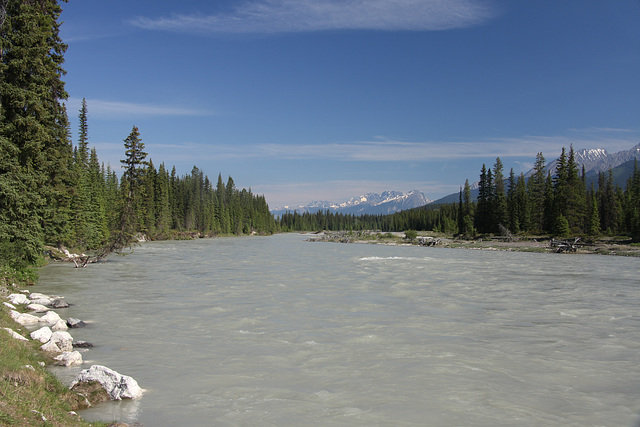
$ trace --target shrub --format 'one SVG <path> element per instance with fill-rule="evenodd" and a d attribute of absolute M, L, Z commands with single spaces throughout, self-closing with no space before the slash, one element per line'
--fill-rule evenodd
<path fill-rule="evenodd" d="M 418 234 L 416 230 L 406 230 L 405 233 L 405 239 L 412 241 L 416 239 L 417 235 Z"/>

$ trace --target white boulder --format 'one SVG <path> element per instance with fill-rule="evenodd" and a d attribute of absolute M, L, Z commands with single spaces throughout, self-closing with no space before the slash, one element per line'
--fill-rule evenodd
<path fill-rule="evenodd" d="M 3 328 L 15 339 L 27 341 L 29 340 L 16 332 L 9 328 Z"/>
<path fill-rule="evenodd" d="M 64 352 L 58 356 L 54 357 L 55 363 L 57 365 L 64 366 L 68 367 L 74 364 L 82 364 L 83 362 L 82 355 L 77 351 L 72 351 L 70 352 Z"/>
<path fill-rule="evenodd" d="M 48 341 L 40 347 L 42 351 L 53 353 L 60 353 L 62 352 L 60 348 L 52 341 Z"/>
<path fill-rule="evenodd" d="M 33 315 L 24 313 L 20 313 L 14 310 L 10 310 L 10 315 L 13 320 L 23 326 L 37 324 L 41 319 Z"/>
<path fill-rule="evenodd" d="M 63 352 L 72 351 L 73 349 L 73 339 L 71 335 L 67 332 L 63 331 L 54 331 L 49 341 L 52 342 Z"/>
<path fill-rule="evenodd" d="M 8 296 L 9 301 L 13 304 L 20 305 L 29 304 L 30 302 L 26 295 L 22 294 L 12 294 Z"/>
<path fill-rule="evenodd" d="M 30 336 L 31 336 L 32 339 L 37 340 L 43 343 L 44 343 L 48 342 L 51 338 L 52 334 L 52 332 L 50 328 L 45 326 L 35 331 L 31 332 Z"/>
<path fill-rule="evenodd" d="M 49 308 L 43 305 L 34 303 L 30 303 L 32 304 L 28 304 L 26 308 L 33 311 L 37 313 L 43 313 L 49 311 Z"/>
<path fill-rule="evenodd" d="M 64 320 L 61 319 L 59 320 L 50 328 L 54 331 L 64 331 L 69 329 L 68 326 Z"/>
<path fill-rule="evenodd" d="M 55 324 L 62 319 L 60 317 L 56 312 L 50 311 L 49 310 L 46 314 L 39 318 L 39 321 L 43 323 L 54 324 Z"/>
<path fill-rule="evenodd" d="M 53 304 L 53 300 L 49 298 L 42 298 L 38 299 L 34 299 L 30 300 L 30 303 L 43 305 L 46 306 L 50 306 Z"/>
<path fill-rule="evenodd" d="M 14 310 L 17 308 L 14 305 L 8 302 L 3 302 L 4 305 L 12 310 Z"/>
<path fill-rule="evenodd" d="M 88 369 L 81 371 L 72 384 L 70 388 L 81 382 L 86 382 L 95 381 L 99 382 L 109 395 L 112 400 L 121 400 L 124 398 L 136 399 L 142 396 L 143 391 L 132 377 L 122 375 L 104 366 L 98 365 L 93 365 Z"/>

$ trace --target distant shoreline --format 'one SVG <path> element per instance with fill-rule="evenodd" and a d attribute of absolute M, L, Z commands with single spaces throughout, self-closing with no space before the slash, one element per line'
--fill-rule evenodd
<path fill-rule="evenodd" d="M 417 239 L 411 240 L 404 239 L 404 233 L 388 233 L 369 231 L 348 232 L 344 231 L 324 231 L 316 233 L 308 233 L 308 241 L 323 242 L 369 244 L 377 244 L 395 246 L 423 246 L 431 248 L 449 248 L 475 250 L 546 253 L 559 253 L 558 247 L 551 246 L 551 238 L 534 238 L 520 237 L 510 240 L 499 237 L 492 237 L 472 240 L 460 239 L 435 233 L 420 233 Z M 575 251 L 567 251 L 566 254 L 585 254 L 617 256 L 640 257 L 640 245 L 632 245 L 627 242 L 610 239 L 599 239 L 594 241 L 584 242 L 578 241 L 575 246 Z"/>

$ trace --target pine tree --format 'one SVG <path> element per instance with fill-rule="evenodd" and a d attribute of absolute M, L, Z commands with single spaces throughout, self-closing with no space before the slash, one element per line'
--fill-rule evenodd
<path fill-rule="evenodd" d="M 96 149 L 92 148 L 89 156 L 87 174 L 89 195 L 88 199 L 87 220 L 88 225 L 86 231 L 85 240 L 88 248 L 95 249 L 99 247 L 105 243 L 108 236 L 107 207 L 106 197 L 105 178 L 102 173 Z"/>
<path fill-rule="evenodd" d="M 509 173 L 507 193 L 507 203 L 508 223 L 508 227 L 513 233 L 518 232 L 520 228 L 519 219 L 519 206 L 517 198 L 517 184 L 513 168 L 511 168 Z"/>
<path fill-rule="evenodd" d="M 170 176 L 166 170 L 164 163 L 161 163 L 157 173 L 155 192 L 155 207 L 156 229 L 160 236 L 167 236 L 171 227 L 171 221 L 172 215 L 170 202 L 171 198 Z"/>
<path fill-rule="evenodd" d="M 597 201 L 594 189 L 592 187 L 589 192 L 587 208 L 587 214 L 586 231 L 588 235 L 595 236 L 600 234 L 600 218 Z"/>
<path fill-rule="evenodd" d="M 574 233 L 582 233 L 585 220 L 586 205 L 584 180 L 579 177 L 578 166 L 575 160 L 575 156 L 573 146 L 571 146 L 568 155 L 564 147 L 557 164 L 556 175 L 554 179 L 554 198 L 555 202 L 554 211 L 554 217 L 562 216 L 568 223 L 570 230 Z"/>
<path fill-rule="evenodd" d="M 638 160 L 636 159 L 634 163 L 634 170 L 631 177 L 629 179 L 627 185 L 627 207 L 628 229 L 633 240 L 638 242 L 640 239 L 640 170 L 638 166 Z"/>
<path fill-rule="evenodd" d="M 544 216 L 545 210 L 546 177 L 545 170 L 546 160 L 541 152 L 537 154 L 533 170 L 533 174 L 528 181 L 529 206 L 530 210 L 531 230 L 537 232 L 544 231 L 546 219 Z"/>
<path fill-rule="evenodd" d="M 526 181 L 523 173 L 521 173 L 516 183 L 515 197 L 517 221 L 520 230 L 528 231 L 531 227 L 529 201 L 529 196 L 527 190 Z"/>
<path fill-rule="evenodd" d="M 596 194 L 598 201 L 598 208 L 600 215 L 600 225 L 602 230 L 611 235 L 617 233 L 620 217 L 620 205 L 615 189 L 612 170 L 609 169 L 608 174 L 600 173 L 599 176 L 599 185 Z"/>
<path fill-rule="evenodd" d="M 98 257 L 104 257 L 110 253 L 116 251 L 120 251 L 125 248 L 134 246 L 136 240 L 135 235 L 138 231 L 138 218 L 140 202 L 141 190 L 145 168 L 148 164 L 146 160 L 147 153 L 143 151 L 144 149 L 144 144 L 141 140 L 138 128 L 134 125 L 128 137 L 124 140 L 125 152 L 125 159 L 121 160 L 122 166 L 125 169 L 122 176 L 120 186 L 121 196 L 117 218 L 117 224 L 116 229 L 112 230 L 109 244 L 98 253 Z"/>
<path fill-rule="evenodd" d="M 547 175 L 544 186 L 544 192 L 542 208 L 543 208 L 543 216 L 542 214 L 543 223 L 542 227 L 539 231 L 546 232 L 551 232 L 553 228 L 554 224 L 554 220 L 556 219 L 555 212 L 555 206 L 554 193 L 553 182 L 550 171 Z"/>
<path fill-rule="evenodd" d="M 492 192 L 491 199 L 491 218 L 492 222 L 491 227 L 492 231 L 499 232 L 499 225 L 508 226 L 508 218 L 507 205 L 505 193 L 503 169 L 503 164 L 498 156 L 494 165 Z"/>
<path fill-rule="evenodd" d="M 482 166 L 479 184 L 479 191 L 477 201 L 477 206 L 475 218 L 475 225 L 479 233 L 487 233 L 491 231 L 491 207 L 492 181 L 491 170 L 487 170 L 486 166 L 484 163 Z"/>
<path fill-rule="evenodd" d="M 86 100 L 87 99 L 83 98 L 81 108 L 78 116 L 79 120 L 79 130 L 77 154 L 77 162 L 85 171 L 88 167 L 89 158 L 88 137 L 88 112 Z"/>
<path fill-rule="evenodd" d="M 471 237 L 475 236 L 474 219 L 474 207 L 471 198 L 471 192 L 468 179 L 467 179 L 464 186 L 461 190 L 460 199 L 459 226 L 459 233 Z"/>
<path fill-rule="evenodd" d="M 59 37 L 59 18 L 62 8 L 53 0 L 28 1 L 6 0 L 2 4 L 2 25 L 0 29 L 0 142 L 2 149 L 0 211 L 4 211 L 0 219 L 0 237 L 4 247 L 13 247 L 23 263 L 35 263 L 40 257 L 40 248 L 45 238 L 53 243 L 61 243 L 68 237 L 70 170 L 72 150 L 68 135 L 68 122 L 63 101 L 67 96 L 62 78 L 65 72 L 62 66 L 66 46 Z"/>

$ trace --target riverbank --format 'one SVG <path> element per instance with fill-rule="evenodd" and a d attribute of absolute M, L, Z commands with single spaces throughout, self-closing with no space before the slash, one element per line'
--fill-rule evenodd
<path fill-rule="evenodd" d="M 18 281 L 16 271 L 3 267 L 0 271 L 0 306 L 0 368 L 0 425 L 33 426 L 98 427 L 123 425 L 103 422 L 87 422 L 74 412 L 86 407 L 87 398 L 77 391 L 73 391 L 59 381 L 46 367 L 54 362 L 61 363 L 54 359 L 55 354 L 41 350 L 42 342 L 36 339 L 30 339 L 30 331 L 24 326 L 14 320 L 15 312 L 22 312 L 19 306 L 7 302 L 7 297 L 12 294 L 27 295 L 26 284 Z"/>
<path fill-rule="evenodd" d="M 333 232 L 325 232 L 309 234 L 308 241 L 314 241 L 344 243 L 420 246 L 426 246 L 436 248 L 450 248 L 474 250 L 509 251 L 545 253 L 552 253 L 565 252 L 586 254 L 640 257 L 640 245 L 631 243 L 622 239 L 606 238 L 584 241 L 572 239 L 568 242 L 574 247 L 568 251 L 560 250 L 553 239 L 544 236 L 508 238 L 488 236 L 473 240 L 461 239 L 439 233 L 420 233 L 413 239 L 407 239 L 404 232 L 387 233 L 368 231 L 349 232 L 345 231 Z"/>

